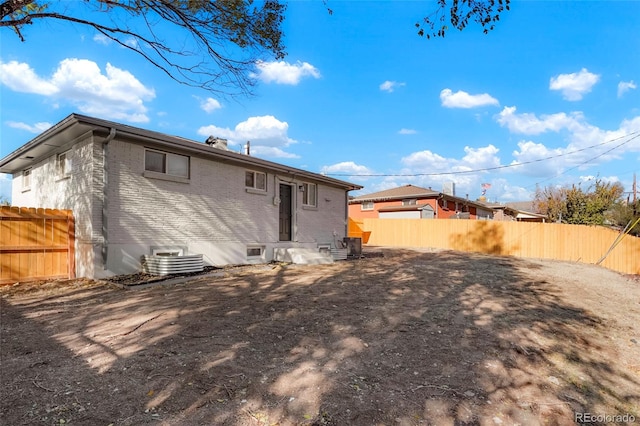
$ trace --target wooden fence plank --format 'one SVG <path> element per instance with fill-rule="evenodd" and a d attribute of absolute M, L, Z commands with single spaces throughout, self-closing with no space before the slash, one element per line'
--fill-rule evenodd
<path fill-rule="evenodd" d="M 0 210 L 0 284 L 48 278 L 75 278 L 75 223 L 71 211 L 51 209 L 10 207 L 2 206 Z"/>

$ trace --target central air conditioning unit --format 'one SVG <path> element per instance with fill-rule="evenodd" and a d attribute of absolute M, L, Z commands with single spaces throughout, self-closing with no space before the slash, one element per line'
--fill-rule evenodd
<path fill-rule="evenodd" d="M 362 239 L 353 237 L 345 237 L 343 240 L 346 246 L 347 250 L 347 256 L 360 256 L 362 253 Z"/>
<path fill-rule="evenodd" d="M 202 272 L 204 269 L 203 254 L 196 254 L 194 255 L 144 255 L 142 261 L 143 269 L 145 273 L 156 275 L 167 275 L 185 273 Z"/>

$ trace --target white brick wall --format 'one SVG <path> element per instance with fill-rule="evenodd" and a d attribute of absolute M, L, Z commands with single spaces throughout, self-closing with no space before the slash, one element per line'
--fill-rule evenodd
<path fill-rule="evenodd" d="M 255 194 L 245 189 L 245 171 L 251 169 L 195 157 L 190 158 L 191 179 L 186 183 L 144 177 L 144 146 L 123 141 L 116 138 L 109 145 L 108 181 L 110 186 L 107 193 L 108 217 L 109 269 L 120 274 L 133 268 L 141 255 L 150 253 L 150 246 L 174 246 L 187 247 L 191 253 L 203 253 L 210 264 L 246 263 L 246 245 L 262 245 L 267 247 L 265 260 L 271 260 L 273 247 L 296 245 L 314 247 L 319 243 L 332 243 L 345 237 L 345 190 L 318 184 L 318 207 L 314 209 L 302 208 L 301 192 L 297 190 L 298 181 L 286 176 L 278 176 L 267 172 L 267 194 Z M 273 203 L 280 179 L 294 183 L 294 229 L 293 242 L 285 243 L 279 241 L 278 226 L 279 207 Z"/>
<path fill-rule="evenodd" d="M 33 165 L 31 169 L 31 185 L 29 190 L 24 190 L 22 173 L 13 175 L 12 194 L 12 204 L 21 207 L 26 207 L 60 209 L 69 209 L 73 211 L 76 223 L 76 229 L 77 275 L 82 276 L 92 276 L 94 268 L 94 245 L 100 244 L 102 236 L 101 216 L 96 214 L 97 210 L 102 208 L 96 202 L 95 194 L 101 192 L 101 186 L 95 172 L 99 173 L 100 179 L 102 171 L 95 168 L 95 158 L 101 150 L 101 143 L 95 144 L 93 136 L 88 136 L 82 140 L 61 149 L 53 155 Z M 69 177 L 60 177 L 57 172 L 56 165 L 57 154 L 65 151 L 69 152 L 71 159 L 71 171 Z"/>

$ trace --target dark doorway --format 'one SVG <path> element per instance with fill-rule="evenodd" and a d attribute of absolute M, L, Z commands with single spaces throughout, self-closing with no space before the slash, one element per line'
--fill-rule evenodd
<path fill-rule="evenodd" d="M 279 187 L 280 200 L 279 209 L 279 241 L 291 241 L 292 207 L 292 186 L 285 184 L 280 184 Z"/>

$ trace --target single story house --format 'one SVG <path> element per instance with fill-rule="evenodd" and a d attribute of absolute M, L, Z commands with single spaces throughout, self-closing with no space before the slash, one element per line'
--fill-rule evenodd
<path fill-rule="evenodd" d="M 430 188 L 424 188 L 412 185 L 406 185 L 365 195 L 356 196 L 349 200 L 349 217 L 355 220 L 367 218 L 399 218 L 448 219 L 493 219 L 493 210 L 480 202 L 476 202 L 447 193 L 435 191 Z"/>
<path fill-rule="evenodd" d="M 497 203 L 484 203 L 495 211 L 494 220 L 503 221 L 539 222 L 546 222 L 548 218 L 543 214 L 536 213 L 532 202 L 515 202 L 503 204 Z"/>
<path fill-rule="evenodd" d="M 229 264 L 263 263 L 273 260 L 275 249 L 292 248 L 323 250 L 339 246 L 347 233 L 347 212 L 348 192 L 362 187 L 347 182 L 228 150 L 224 140 L 210 138 L 204 143 L 73 113 L 1 160 L 0 172 L 12 174 L 12 205 L 24 207 L 71 209 L 76 219 L 76 275 L 95 278 L 140 271 L 142 255 L 157 254 L 161 255 L 202 254 L 205 264 L 217 266 Z"/>

